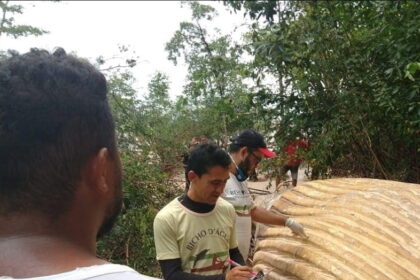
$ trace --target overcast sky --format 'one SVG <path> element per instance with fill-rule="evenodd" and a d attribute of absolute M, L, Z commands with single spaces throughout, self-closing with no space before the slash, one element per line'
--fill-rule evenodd
<path fill-rule="evenodd" d="M 27 51 L 32 47 L 44 48 L 50 50 L 58 46 L 62 47 L 68 52 L 75 52 L 80 56 L 93 60 L 100 55 L 109 58 L 119 54 L 118 45 L 127 45 L 138 58 L 139 64 L 132 70 L 137 81 L 135 86 L 141 96 L 147 89 L 147 83 L 156 71 L 162 71 L 169 76 L 171 84 L 170 95 L 175 96 L 181 94 L 186 74 L 186 66 L 179 64 L 175 67 L 172 62 L 167 60 L 167 53 L 164 49 L 166 44 L 178 28 L 180 22 L 190 20 L 190 10 L 188 6 L 181 7 L 180 1 L 84 1 L 38 2 L 34 1 L 26 2 L 15 3 L 25 7 L 23 15 L 15 15 L 16 23 L 21 24 L 29 24 L 46 30 L 50 33 L 38 37 L 32 36 L 15 39 L 7 37 L 1 37 L 0 46 L 1 50 L 14 49 L 22 53 Z M 212 26 L 219 28 L 223 34 L 233 32 L 234 28 L 244 22 L 242 14 L 232 14 L 219 2 L 211 1 L 201 2 L 214 6 L 220 15 L 212 22 Z M 238 38 L 241 37 L 238 30 L 234 35 Z"/>

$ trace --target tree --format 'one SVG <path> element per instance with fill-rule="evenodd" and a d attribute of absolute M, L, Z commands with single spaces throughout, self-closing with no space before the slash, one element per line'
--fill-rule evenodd
<path fill-rule="evenodd" d="M 234 43 L 228 35 L 212 36 L 204 25 L 217 15 L 213 7 L 195 2 L 188 2 L 189 7 L 192 11 L 192 22 L 182 22 L 179 29 L 167 44 L 168 58 L 176 64 L 179 58 L 183 58 L 188 66 L 187 83 L 184 88 L 185 99 L 182 99 L 194 113 L 196 123 L 200 124 L 200 134 L 204 134 L 221 141 L 221 145 L 226 145 L 229 135 L 241 128 L 252 127 L 255 119 L 253 115 L 254 111 L 251 105 L 252 99 L 249 87 L 242 81 L 247 68 L 246 64 L 241 61 L 242 50 L 238 44 Z M 215 33 L 220 34 L 218 29 Z"/>
<path fill-rule="evenodd" d="M 39 36 L 49 32 L 42 29 L 29 25 L 19 25 L 15 24 L 15 19 L 13 15 L 18 14 L 23 14 L 24 9 L 22 5 L 16 4 L 11 4 L 11 1 L 0 1 L 1 16 L 0 23 L 0 36 L 10 36 L 16 39 L 23 36 L 24 37 L 32 35 L 35 36 Z"/>
<path fill-rule="evenodd" d="M 282 74 L 286 94 L 281 98 L 268 91 L 258 100 L 264 108 L 270 104 L 279 109 L 269 111 L 269 118 L 279 121 L 277 137 L 278 146 L 283 146 L 287 140 L 302 132 L 308 135 L 312 143 L 311 150 L 307 156 L 309 161 L 322 172 L 343 176 L 354 175 L 416 182 L 420 182 L 418 158 L 420 122 L 419 89 L 414 81 L 405 76 L 406 70 L 419 60 L 420 47 L 419 16 L 415 11 L 420 8 L 420 3 L 411 1 L 383 2 L 379 1 L 353 2 L 332 1 L 324 2 L 283 2 L 281 7 L 265 1 L 234 1 L 225 3 L 237 10 L 242 9 L 255 20 L 248 36 L 257 73 L 277 72 Z M 265 16 L 268 20 L 264 25 L 257 21 L 258 16 Z M 281 15 L 279 23 L 272 20 L 276 13 Z M 284 115 L 280 114 L 283 105 Z"/>
<path fill-rule="evenodd" d="M 169 79 L 167 75 L 161 72 L 157 72 L 150 81 L 148 85 L 148 94 L 146 97 L 147 102 L 156 106 L 156 109 L 164 110 L 169 108 L 171 104 L 169 97 Z"/>

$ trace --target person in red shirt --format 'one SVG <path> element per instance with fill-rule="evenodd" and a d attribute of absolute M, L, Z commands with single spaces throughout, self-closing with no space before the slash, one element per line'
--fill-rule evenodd
<path fill-rule="evenodd" d="M 298 139 L 285 146 L 283 153 L 287 160 L 285 165 L 280 169 L 280 175 L 276 177 L 276 187 L 280 182 L 282 176 L 284 176 L 290 169 L 292 180 L 292 185 L 295 186 L 297 185 L 298 172 L 299 166 L 302 160 L 300 157 L 301 152 L 300 151 L 309 147 L 308 142 L 302 139 Z"/>

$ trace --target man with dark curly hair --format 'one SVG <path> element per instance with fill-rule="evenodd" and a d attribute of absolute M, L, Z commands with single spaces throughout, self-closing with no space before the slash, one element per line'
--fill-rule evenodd
<path fill-rule="evenodd" d="M 19 279 L 56 280 L 60 279 L 75 280 L 87 279 L 102 280 L 120 279 L 131 280 L 152 279 L 138 273 L 126 266 L 111 264 L 96 256 L 96 239 L 110 230 L 122 206 L 121 171 L 120 160 L 116 145 L 114 124 L 107 99 L 107 89 L 105 77 L 88 62 L 67 54 L 60 47 L 52 54 L 44 50 L 33 49 L 28 53 L 21 55 L 15 53 L 0 62 L 0 279 Z"/>

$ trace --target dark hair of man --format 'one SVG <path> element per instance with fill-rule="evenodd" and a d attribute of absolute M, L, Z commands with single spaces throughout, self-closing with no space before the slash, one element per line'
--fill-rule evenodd
<path fill-rule="evenodd" d="M 211 143 L 207 143 L 205 144 L 201 144 L 196 147 L 192 152 L 189 158 L 188 162 L 187 171 L 191 170 L 195 172 L 200 177 L 209 171 L 209 169 L 215 166 L 220 166 L 224 168 L 228 168 L 231 163 L 231 160 L 228 154 L 221 148 L 215 144 Z"/>
<path fill-rule="evenodd" d="M 0 62 L 0 214 L 23 213 L 37 211 L 55 217 L 65 212 L 71 204 L 75 189 L 81 178 L 83 166 L 103 147 L 109 148 L 111 156 L 116 155 L 114 124 L 107 99 L 107 90 L 105 77 L 88 62 L 67 54 L 61 47 L 52 54 L 45 50 L 33 49 L 22 55 L 15 53 L 10 57 Z"/>

